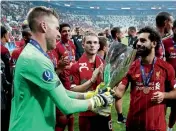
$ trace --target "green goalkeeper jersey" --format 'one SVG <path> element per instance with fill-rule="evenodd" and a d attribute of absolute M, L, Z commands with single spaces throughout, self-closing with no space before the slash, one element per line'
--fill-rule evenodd
<path fill-rule="evenodd" d="M 9 131 L 54 131 L 55 125 L 55 103 L 59 109 L 65 114 L 69 114 L 77 112 L 85 112 L 88 108 L 88 100 L 78 100 L 70 98 L 66 93 L 66 92 L 56 73 L 55 73 L 53 64 L 49 58 L 46 55 L 39 45 L 35 46 L 29 42 L 20 55 L 16 65 L 14 77 L 14 95 L 12 100 L 12 104 L 10 120 L 10 124 Z M 34 42 L 35 45 L 38 42 Z"/>

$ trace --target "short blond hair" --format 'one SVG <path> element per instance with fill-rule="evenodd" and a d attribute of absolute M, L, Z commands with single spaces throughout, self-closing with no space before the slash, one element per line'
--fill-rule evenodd
<path fill-rule="evenodd" d="M 98 39 L 98 35 L 95 33 L 91 31 L 87 31 L 84 33 L 83 40 L 83 44 L 85 41 L 87 36 L 96 36 Z"/>
<path fill-rule="evenodd" d="M 37 25 L 37 19 L 41 18 L 39 17 L 47 16 L 49 17 L 53 15 L 54 16 L 58 19 L 59 19 L 59 17 L 55 10 L 51 8 L 48 8 L 44 6 L 36 6 L 38 7 L 31 8 L 29 12 L 28 11 L 27 19 L 29 27 L 32 32 L 34 32 L 38 29 L 37 28 L 38 23 Z"/>

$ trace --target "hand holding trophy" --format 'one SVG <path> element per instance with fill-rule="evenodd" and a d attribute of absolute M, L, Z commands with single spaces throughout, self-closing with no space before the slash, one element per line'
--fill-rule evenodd
<path fill-rule="evenodd" d="M 136 50 L 121 43 L 117 42 L 113 42 L 108 52 L 105 60 L 104 75 L 103 80 L 104 82 L 100 84 L 97 88 L 99 88 L 95 91 L 100 94 L 102 93 L 109 92 L 113 95 L 115 95 L 115 93 L 112 88 L 114 88 L 122 79 L 128 71 L 130 66 L 134 59 L 136 54 Z M 98 114 L 106 116 L 109 116 L 111 112 L 111 108 L 112 104 L 103 108 L 98 109 Z"/>

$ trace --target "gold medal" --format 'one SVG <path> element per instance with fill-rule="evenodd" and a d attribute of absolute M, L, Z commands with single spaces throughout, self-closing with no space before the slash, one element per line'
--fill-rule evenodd
<path fill-rule="evenodd" d="M 144 87 L 143 91 L 145 95 L 146 94 L 149 94 L 150 90 L 150 88 L 148 87 Z"/>

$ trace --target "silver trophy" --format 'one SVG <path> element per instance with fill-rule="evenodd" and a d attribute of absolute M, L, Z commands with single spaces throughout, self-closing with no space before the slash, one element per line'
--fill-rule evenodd
<path fill-rule="evenodd" d="M 117 42 L 113 42 L 107 54 L 105 61 L 104 74 L 103 78 L 104 82 L 99 84 L 98 93 L 100 94 L 105 92 L 110 91 L 111 95 L 115 97 L 115 93 L 113 89 L 122 79 L 125 76 L 129 69 L 132 62 L 133 62 L 136 55 L 136 50 L 121 43 Z M 109 106 L 97 108 L 97 113 L 104 116 L 109 116 L 111 113 L 111 106 L 113 105 L 107 105 Z"/>
<path fill-rule="evenodd" d="M 112 43 L 108 52 L 105 61 L 104 76 L 103 80 L 104 79 L 105 88 L 108 87 L 112 88 L 119 83 L 128 71 L 131 64 L 133 62 L 136 55 L 136 50 L 121 43 L 115 41 L 115 42 Z"/>

